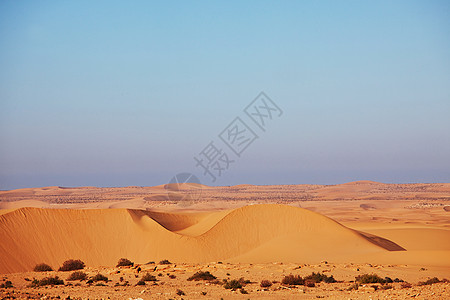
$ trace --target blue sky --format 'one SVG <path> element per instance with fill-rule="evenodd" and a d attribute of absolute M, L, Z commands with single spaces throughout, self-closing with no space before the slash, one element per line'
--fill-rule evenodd
<path fill-rule="evenodd" d="M 412 182 L 450 182 L 450 2 L 443 1 L 229 1 L 222 3 L 206 1 L 0 1 L 0 189 L 45 186 L 149 186 L 167 183 L 178 172 L 192 172 L 206 185 L 257 184 L 333 184 L 359 180 L 403 183 Z M 253 125 L 242 111 L 260 92 L 264 91 L 283 111 L 283 115 L 271 121 L 266 132 L 255 130 L 259 137 L 213 184 L 192 159 L 212 140 L 226 152 L 217 135 L 236 117 L 240 116 L 249 126 Z"/>

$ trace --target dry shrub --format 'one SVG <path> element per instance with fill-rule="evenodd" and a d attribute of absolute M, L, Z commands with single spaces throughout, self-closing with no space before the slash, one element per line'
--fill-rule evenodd
<path fill-rule="evenodd" d="M 132 266 L 135 264 L 129 260 L 125 258 L 120 258 L 117 265 L 116 266 L 116 267 L 127 266 Z"/>
<path fill-rule="evenodd" d="M 72 259 L 65 261 L 61 267 L 60 266 L 59 271 L 70 271 L 83 269 L 85 266 L 84 262 L 83 262 L 80 260 L 75 260 Z"/>
<path fill-rule="evenodd" d="M 436 277 L 432 277 L 434 278 L 431 278 L 423 282 L 418 282 L 418 285 L 421 286 L 426 285 L 430 285 L 432 284 L 442 282 Z"/>
<path fill-rule="evenodd" d="M 313 280 L 305 280 L 304 285 L 308 287 L 315 287 L 315 281 Z"/>
<path fill-rule="evenodd" d="M 147 273 L 142 276 L 141 281 L 157 281 L 156 277 L 147 272 Z"/>
<path fill-rule="evenodd" d="M 33 270 L 36 272 L 42 272 L 53 271 L 53 269 L 48 265 L 44 263 L 40 263 L 42 264 L 37 264 L 34 268 Z"/>
<path fill-rule="evenodd" d="M 205 280 L 212 280 L 217 279 L 217 277 L 213 275 L 208 271 L 199 271 L 197 272 L 187 279 L 189 281 L 196 280 L 194 281 Z"/>
<path fill-rule="evenodd" d="M 293 275 L 292 274 L 285 276 L 282 280 L 282 284 L 289 285 L 302 285 L 304 284 L 304 280 L 301 276 L 297 275 Z"/>
<path fill-rule="evenodd" d="M 181 296 L 185 295 L 184 291 L 183 291 L 179 289 L 177 289 L 176 294 L 180 296 Z"/>
<path fill-rule="evenodd" d="M 266 288 L 270 287 L 272 286 L 272 282 L 268 280 L 262 280 L 260 284 L 261 287 Z"/>
<path fill-rule="evenodd" d="M 404 288 L 402 289 L 407 288 L 411 288 L 412 286 L 410 283 L 406 282 L 402 282 L 401 284 L 401 288 Z"/>
<path fill-rule="evenodd" d="M 8 288 L 12 288 L 13 286 L 11 281 L 7 280 L 7 281 L 1 284 L 0 283 L 0 288 L 6 288 L 4 289 Z M 1 298 L 4 299 L 8 299 L 6 298 Z"/>
<path fill-rule="evenodd" d="M 328 276 L 325 274 L 321 274 L 320 272 L 316 273 L 313 272 L 312 274 L 305 277 L 304 279 L 305 281 L 308 280 L 313 282 L 316 283 L 322 282 L 322 281 L 326 283 L 333 283 L 338 282 L 334 279 L 333 275 L 329 276 Z"/>
<path fill-rule="evenodd" d="M 162 260 L 158 263 L 162 265 L 168 264 L 172 264 L 169 260 L 165 259 L 166 260 Z"/>
<path fill-rule="evenodd" d="M 91 277 L 91 279 L 94 283 L 95 282 L 101 281 L 108 282 L 108 277 L 105 276 L 101 274 L 96 274 L 95 276 Z"/>
<path fill-rule="evenodd" d="M 86 280 L 87 278 L 87 274 L 81 271 L 76 271 L 71 274 L 70 275 L 67 279 L 69 281 L 82 280 Z"/>
<path fill-rule="evenodd" d="M 382 278 L 375 274 L 364 274 L 356 277 L 355 276 L 355 281 L 356 281 L 363 284 L 374 283 L 379 283 L 384 284 L 386 281 Z"/>
<path fill-rule="evenodd" d="M 224 285 L 225 290 L 226 289 L 230 289 L 234 290 L 242 288 L 242 284 L 239 281 L 239 280 L 234 279 L 230 281 L 226 281 Z"/>
<path fill-rule="evenodd" d="M 40 280 L 34 279 L 33 280 L 30 285 L 30 287 L 36 287 L 50 285 L 60 285 L 64 284 L 64 281 L 58 278 L 60 277 L 56 276 L 54 277 L 46 277 Z"/>

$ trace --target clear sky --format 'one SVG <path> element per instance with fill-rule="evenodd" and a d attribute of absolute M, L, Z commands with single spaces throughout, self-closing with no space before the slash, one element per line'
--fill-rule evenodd
<path fill-rule="evenodd" d="M 450 1 L 221 1 L 0 1 L 0 189 L 46 186 L 149 186 L 167 183 L 178 172 L 192 172 L 206 185 L 256 184 L 335 184 L 358 180 L 402 183 L 415 182 L 450 182 Z M 218 136 L 235 117 L 240 117 L 259 137 L 237 158 Z M 193 160 L 211 141 L 234 161 L 213 184 Z M 264 133 L 242 111 L 263 90 L 283 111 L 282 115 L 270 121 Z"/>

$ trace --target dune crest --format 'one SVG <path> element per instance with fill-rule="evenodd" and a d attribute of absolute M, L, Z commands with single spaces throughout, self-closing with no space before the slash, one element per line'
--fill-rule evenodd
<path fill-rule="evenodd" d="M 120 257 L 126 257 L 138 263 L 168 259 L 174 262 L 200 262 L 219 261 L 260 262 L 275 261 L 308 262 L 319 261 L 323 259 L 345 261 L 353 256 L 403 249 L 391 241 L 350 229 L 327 217 L 301 208 L 276 204 L 264 204 L 247 206 L 229 211 L 213 214 L 177 214 L 159 213 L 141 210 L 113 209 L 70 210 L 58 209 L 23 208 L 0 215 L 0 258 L 0 273 L 18 272 L 31 270 L 37 263 L 45 262 L 56 268 L 65 260 L 70 258 L 81 259 L 91 266 L 114 266 Z"/>

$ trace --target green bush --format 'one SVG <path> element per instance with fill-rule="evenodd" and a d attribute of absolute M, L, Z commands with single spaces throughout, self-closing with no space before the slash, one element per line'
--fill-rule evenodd
<path fill-rule="evenodd" d="M 70 275 L 67 279 L 68 281 L 83 280 L 87 279 L 87 274 L 81 271 L 76 271 L 71 274 Z"/>
<path fill-rule="evenodd" d="M 70 271 L 83 269 L 85 266 L 84 262 L 83 262 L 80 260 L 75 260 L 72 259 L 65 261 L 61 267 L 60 266 L 59 271 Z"/>
<path fill-rule="evenodd" d="M 304 280 L 301 276 L 297 275 L 293 275 L 292 274 L 285 276 L 282 280 L 282 284 L 289 285 L 302 285 L 304 284 Z"/>
<path fill-rule="evenodd" d="M 127 266 L 132 266 L 135 264 L 129 260 L 125 258 L 120 258 L 116 266 L 116 267 Z"/>
<path fill-rule="evenodd" d="M 386 282 L 385 279 L 382 278 L 375 274 L 365 274 L 355 277 L 355 281 L 356 281 L 363 284 L 374 283 L 379 283 L 383 284 Z"/>
<path fill-rule="evenodd" d="M 205 280 L 212 280 L 217 279 L 217 277 L 213 275 L 208 271 L 199 271 L 197 272 L 187 279 L 189 281 L 196 280 L 194 281 Z"/>
<path fill-rule="evenodd" d="M 33 270 L 36 272 L 42 272 L 53 271 L 53 269 L 48 265 L 44 263 L 40 263 L 42 264 L 37 264 L 34 268 Z"/>
<path fill-rule="evenodd" d="M 54 277 L 46 277 L 40 280 L 34 279 L 33 280 L 30 285 L 32 287 L 36 287 L 50 285 L 60 285 L 64 284 L 64 281 L 58 278 L 60 277 L 56 276 Z"/>

